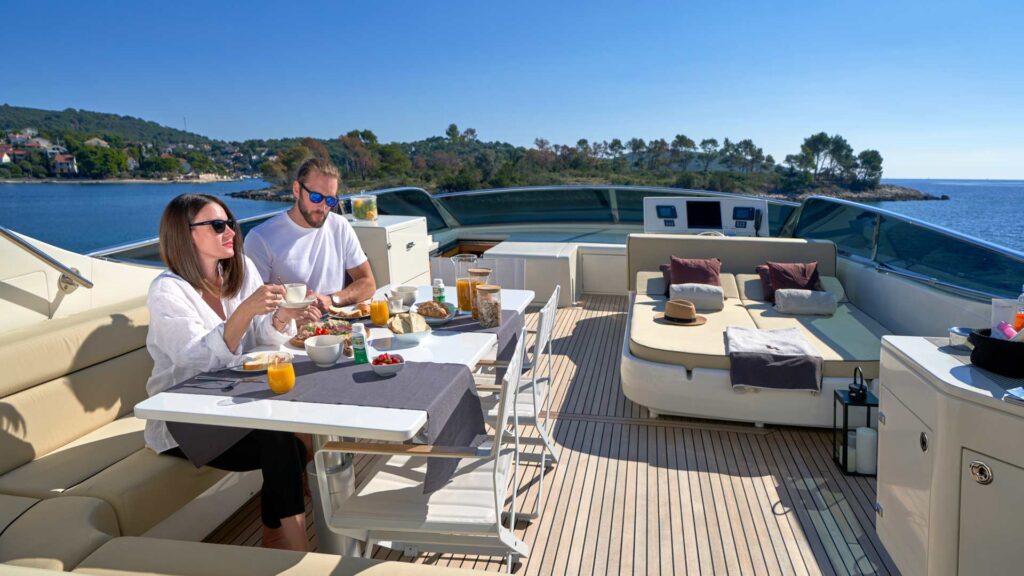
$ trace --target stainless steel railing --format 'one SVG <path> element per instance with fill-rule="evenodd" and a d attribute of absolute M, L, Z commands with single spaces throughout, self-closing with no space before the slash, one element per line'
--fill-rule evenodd
<path fill-rule="evenodd" d="M 80 286 L 90 289 L 94 286 L 93 282 L 82 276 L 78 270 L 67 266 L 52 257 L 7 228 L 0 225 L 0 235 L 33 256 L 61 273 L 58 283 L 59 289 L 65 293 L 70 293 Z"/>

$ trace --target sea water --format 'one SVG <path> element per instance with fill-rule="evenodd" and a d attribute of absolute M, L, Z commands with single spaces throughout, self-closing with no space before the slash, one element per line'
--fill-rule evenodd
<path fill-rule="evenodd" d="M 197 183 L 122 183 L 100 184 L 48 183 L 0 184 L 0 224 L 17 232 L 59 247 L 83 253 L 124 243 L 157 237 L 161 212 L 172 198 L 182 193 L 203 193 L 219 197 L 230 207 L 235 217 L 239 219 L 285 209 L 288 203 L 232 198 L 227 193 L 265 188 L 269 185 L 261 180 L 251 179 L 231 182 Z"/>
<path fill-rule="evenodd" d="M 886 179 L 883 183 L 912 188 L 938 196 L 947 195 L 950 200 L 940 201 L 895 201 L 877 202 L 868 204 L 956 231 L 1019 251 L 1024 253 L 1024 228 L 1021 223 L 1020 213 L 1024 208 L 1024 181 L 994 180 L 920 180 Z"/>

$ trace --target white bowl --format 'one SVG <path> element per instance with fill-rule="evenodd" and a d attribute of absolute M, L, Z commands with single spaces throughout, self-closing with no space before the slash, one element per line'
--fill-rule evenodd
<path fill-rule="evenodd" d="M 340 335 L 321 335 L 308 338 L 304 341 L 305 349 L 310 359 L 319 367 L 329 367 L 334 365 L 341 355 L 344 337 Z"/>
<path fill-rule="evenodd" d="M 371 368 L 378 376 L 390 376 L 398 373 L 404 368 L 405 364 L 404 358 L 398 355 L 392 355 L 397 357 L 403 361 L 396 364 L 392 364 L 376 365 L 372 364 L 372 358 L 371 361 Z"/>
<path fill-rule="evenodd" d="M 415 303 L 418 290 L 416 286 L 404 285 L 399 285 L 391 290 L 394 295 L 401 296 L 403 305 L 408 308 Z"/>
<path fill-rule="evenodd" d="M 392 336 L 396 341 L 406 343 L 420 343 L 424 338 L 430 334 L 430 330 L 418 332 L 400 334 L 392 333 Z"/>

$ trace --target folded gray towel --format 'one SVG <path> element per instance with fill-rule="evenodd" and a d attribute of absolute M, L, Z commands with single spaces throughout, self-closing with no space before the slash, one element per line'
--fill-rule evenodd
<path fill-rule="evenodd" d="M 799 289 L 782 289 L 775 292 L 775 307 L 778 312 L 797 315 L 817 315 L 830 316 L 834 314 L 837 308 L 838 301 L 834 293 Z"/>
<path fill-rule="evenodd" d="M 680 299 L 689 301 L 693 303 L 697 311 L 716 311 L 724 309 L 724 292 L 722 287 L 704 284 L 690 283 L 674 284 L 669 287 L 670 299 Z"/>

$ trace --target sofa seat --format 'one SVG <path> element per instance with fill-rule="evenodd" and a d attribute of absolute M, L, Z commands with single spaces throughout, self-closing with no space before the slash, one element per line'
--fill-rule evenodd
<path fill-rule="evenodd" d="M 146 421 L 132 416 L 127 416 L 110 423 L 58 449 L 0 476 L 0 493 L 25 496 L 42 499 L 58 495 L 138 451 L 144 447 L 143 431 Z"/>
<path fill-rule="evenodd" d="M 66 495 L 94 497 L 108 502 L 116 512 L 122 535 L 131 536 L 141 535 L 211 487 L 228 473 L 210 467 L 196 468 L 186 460 L 170 456 L 162 456 L 144 447 L 66 491 Z"/>
<path fill-rule="evenodd" d="M 890 333 L 886 328 L 851 304 L 845 303 L 839 305 L 834 316 L 796 316 L 778 313 L 770 303 L 748 304 L 746 308 L 757 328 L 765 330 L 798 327 L 805 337 L 820 353 L 824 361 L 822 376 L 852 378 L 855 367 L 860 366 L 866 379 L 876 379 L 879 373 L 880 343 L 881 337 Z"/>
<path fill-rule="evenodd" d="M 637 293 L 633 304 L 629 345 L 631 353 L 642 359 L 660 363 L 681 365 L 690 370 L 697 368 L 729 369 L 729 360 L 726 354 L 724 333 L 727 326 L 757 328 L 749 314 L 737 298 L 726 299 L 723 310 L 714 312 L 697 312 L 708 319 L 704 325 L 691 327 L 677 326 L 664 321 L 654 319 L 655 314 L 664 312 L 666 298 L 659 296 L 651 296 Z"/>
<path fill-rule="evenodd" d="M 230 576 L 296 575 L 323 576 L 380 576 L 483 575 L 480 571 L 450 568 L 313 553 L 146 538 L 124 537 L 110 540 L 80 563 L 73 573 L 101 576 L 153 575 Z"/>
<path fill-rule="evenodd" d="M 25 511 L 0 534 L 0 563 L 56 570 L 70 570 L 106 542 L 120 534 L 114 510 L 105 501 L 84 497 L 62 497 L 40 501 Z"/>
<path fill-rule="evenodd" d="M 36 504 L 39 500 L 34 498 L 0 494 L 0 535 L 10 525 L 29 509 Z"/>
<path fill-rule="evenodd" d="M 144 296 L 129 301 L 98 308 L 63 318 L 47 321 L 44 329 L 34 326 L 5 333 L 0 337 L 0 365 L 5 367 L 4 377 L 0 384 L 0 398 L 94 365 L 145 346 L 149 317 Z"/>

